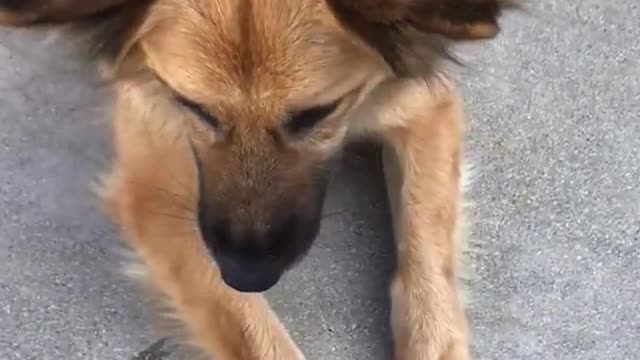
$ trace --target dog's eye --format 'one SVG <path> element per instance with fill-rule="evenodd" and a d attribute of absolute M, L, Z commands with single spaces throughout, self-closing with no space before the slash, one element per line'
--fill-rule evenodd
<path fill-rule="evenodd" d="M 303 110 L 292 114 L 285 124 L 285 129 L 292 134 L 297 134 L 313 127 L 322 120 L 326 118 L 334 112 L 340 102 L 338 101 L 332 103 Z"/>
<path fill-rule="evenodd" d="M 214 116 L 202 106 L 196 103 L 181 96 L 177 96 L 176 99 L 181 105 L 188 109 L 205 122 L 209 125 L 215 128 L 219 128 L 219 123 L 218 119 Z"/>

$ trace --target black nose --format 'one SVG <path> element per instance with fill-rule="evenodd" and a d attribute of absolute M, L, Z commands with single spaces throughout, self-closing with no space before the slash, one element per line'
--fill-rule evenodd
<path fill-rule="evenodd" d="M 222 279 L 227 285 L 236 290 L 242 292 L 263 292 L 268 290 L 274 286 L 279 280 L 282 274 L 282 270 L 276 268 L 263 259 L 242 254 L 229 254 L 219 253 L 214 256 L 217 264 L 221 272 Z"/>

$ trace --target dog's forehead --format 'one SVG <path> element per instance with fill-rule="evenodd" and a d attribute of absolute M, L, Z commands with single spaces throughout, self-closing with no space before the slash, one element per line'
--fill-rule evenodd
<path fill-rule="evenodd" d="M 290 103 L 300 102 L 350 76 L 354 69 L 345 69 L 344 62 L 350 58 L 355 48 L 352 40 L 338 24 L 325 2 L 320 0 L 262 0 L 258 1 L 246 0 L 237 1 L 221 0 L 166 0 L 152 10 L 151 16 L 155 21 L 153 29 L 144 40 L 153 68 L 173 86 L 198 100 L 215 101 L 212 96 L 224 97 L 225 102 L 236 97 L 258 97 L 263 101 L 271 97 Z"/>

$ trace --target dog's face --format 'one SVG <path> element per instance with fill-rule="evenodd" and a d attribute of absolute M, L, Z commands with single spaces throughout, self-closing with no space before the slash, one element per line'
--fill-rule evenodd
<path fill-rule="evenodd" d="M 109 41 L 106 49 L 113 64 L 131 62 L 153 75 L 183 118 L 191 143 L 198 170 L 199 195 L 197 217 L 203 241 L 220 269 L 224 282 L 241 292 L 265 291 L 277 283 L 283 273 L 307 252 L 318 232 L 329 174 L 349 132 L 351 115 L 375 86 L 384 80 L 415 70 L 415 60 L 410 57 L 411 38 L 400 30 L 417 29 L 430 52 L 420 66 L 432 72 L 444 38 L 477 38 L 493 36 L 497 30 L 495 24 L 500 2 L 492 1 L 441 1 L 371 0 L 365 1 L 329 0 L 130 0 L 111 0 L 124 8 L 111 15 L 115 27 L 103 34 Z M 57 20 L 89 13 L 85 6 L 80 14 L 72 14 L 73 0 L 51 1 Z M 108 7 L 106 1 L 100 1 L 100 9 Z M 0 10 L 0 19 L 8 17 Z"/>
<path fill-rule="evenodd" d="M 380 81 L 384 72 L 383 63 L 360 45 L 341 27 L 323 1 L 230 1 L 160 0 L 151 7 L 146 31 L 138 41 L 148 67 L 172 93 L 176 107 L 181 109 L 188 124 L 199 171 L 200 193 L 197 217 L 203 240 L 219 267 L 226 283 L 239 291 L 263 291 L 274 285 L 285 270 L 294 264 L 309 248 L 318 231 L 327 182 L 348 130 L 348 115 L 373 81 Z"/>

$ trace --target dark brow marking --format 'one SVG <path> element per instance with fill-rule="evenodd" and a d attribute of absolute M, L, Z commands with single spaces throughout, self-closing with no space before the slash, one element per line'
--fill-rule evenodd
<path fill-rule="evenodd" d="M 284 126 L 287 131 L 293 134 L 297 134 L 305 130 L 307 130 L 313 127 L 322 120 L 326 118 L 334 112 L 340 102 L 339 100 L 332 103 L 315 107 L 292 113 Z"/>
<path fill-rule="evenodd" d="M 178 104 L 188 109 L 202 120 L 204 121 L 214 128 L 218 128 L 220 124 L 218 119 L 212 114 L 202 105 L 194 101 L 183 95 L 169 85 L 169 83 L 165 80 L 158 74 L 156 72 L 152 72 L 153 76 L 165 87 L 172 93 L 174 98 Z"/>
<path fill-rule="evenodd" d="M 201 105 L 188 99 L 185 97 L 176 93 L 175 98 L 179 104 L 183 106 L 188 109 L 202 120 L 215 128 L 219 128 L 219 120 Z"/>

